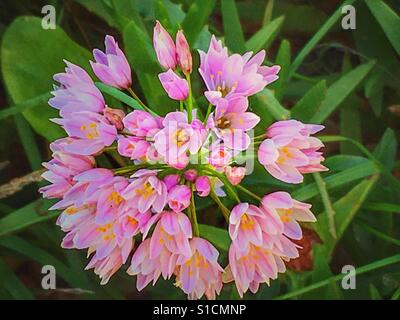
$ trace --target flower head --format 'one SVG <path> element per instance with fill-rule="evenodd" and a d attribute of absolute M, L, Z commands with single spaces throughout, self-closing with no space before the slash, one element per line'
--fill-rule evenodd
<path fill-rule="evenodd" d="M 104 83 L 111 86 L 122 89 L 126 89 L 130 87 L 132 83 L 131 74 L 131 70 L 128 62 L 124 54 L 119 48 L 118 44 L 112 36 L 107 35 L 105 39 L 105 45 L 107 51 L 103 52 L 98 49 L 93 49 L 93 54 L 95 62 L 91 61 L 91 65 L 94 72 L 99 79 Z"/>
<path fill-rule="evenodd" d="M 268 139 L 264 140 L 260 146 L 258 152 L 258 159 L 261 163 L 271 175 L 278 179 L 288 183 L 300 183 L 304 180 L 302 174 L 327 170 L 321 163 L 324 159 L 321 152 L 318 151 L 323 145 L 319 139 L 311 136 L 324 128 L 322 125 L 312 125 L 304 124 L 299 121 L 294 120 L 278 121 L 268 128 L 267 133 Z"/>
<path fill-rule="evenodd" d="M 149 170 L 143 169 L 139 170 L 132 176 L 133 180 L 127 187 L 123 192 L 122 197 L 128 201 L 142 213 L 147 212 L 150 208 L 159 213 L 162 211 L 166 203 L 167 197 L 167 189 L 165 183 L 156 177 L 157 172 Z"/>
<path fill-rule="evenodd" d="M 71 139 L 68 144 L 64 147 L 65 151 L 75 154 L 84 155 L 93 155 L 101 151 L 104 147 L 109 146 L 113 143 L 117 136 L 117 129 L 112 125 L 101 115 L 97 113 L 86 111 L 82 111 L 80 112 L 76 112 L 68 116 L 67 118 L 56 119 L 52 120 L 63 127 Z"/>
<path fill-rule="evenodd" d="M 176 283 L 188 295 L 190 299 L 200 299 L 204 294 L 209 299 L 215 299 L 217 294 L 219 294 L 222 288 L 222 275 L 223 269 L 218 263 L 218 258 L 219 254 L 216 248 L 207 241 L 197 237 L 190 240 L 190 246 L 193 254 L 189 257 L 180 255 L 177 260 L 177 264 L 179 268 L 177 272 Z"/>
<path fill-rule="evenodd" d="M 49 100 L 49 105 L 59 110 L 62 117 L 67 116 L 74 112 L 83 111 L 102 113 L 105 107 L 105 101 L 99 89 L 95 86 L 93 81 L 84 69 L 65 60 L 66 66 L 65 73 L 61 73 L 54 75 L 54 80 L 58 82 L 59 84 L 52 93 L 54 97 Z"/>
<path fill-rule="evenodd" d="M 218 40 L 213 36 L 207 53 L 200 51 L 200 57 L 201 61 L 199 71 L 207 87 L 206 96 L 210 103 L 215 104 L 220 98 L 229 99 L 235 96 L 250 96 L 261 91 L 264 87 L 278 78 L 277 74 L 280 68 L 278 66 L 268 67 L 261 65 L 265 57 L 265 50 L 261 51 L 252 58 L 252 53 L 248 52 L 242 56 L 238 54 L 228 55 L 228 49 L 222 46 L 222 42 Z"/>

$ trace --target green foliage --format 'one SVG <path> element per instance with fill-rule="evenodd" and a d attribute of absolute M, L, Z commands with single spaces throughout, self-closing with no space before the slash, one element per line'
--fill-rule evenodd
<path fill-rule="evenodd" d="M 323 243 L 313 246 L 314 269 L 301 273 L 292 271 L 271 283 L 271 287 L 262 286 L 256 296 L 246 294 L 246 298 L 269 299 L 399 299 L 398 248 L 400 244 L 400 193 L 398 149 L 398 116 L 390 110 L 400 102 L 399 82 L 400 78 L 400 18 L 392 1 L 374 0 L 346 0 L 334 10 L 328 11 L 316 1 L 301 1 L 291 4 L 279 1 L 190 0 L 186 1 L 154 0 L 76 0 L 72 10 L 85 10 L 89 21 L 66 11 L 55 30 L 43 30 L 39 17 L 12 15 L 16 18 L 5 28 L 6 22 L 0 22 L 1 50 L 1 70 L 5 97 L 0 113 L 3 134 L 0 149 L 25 155 L 30 165 L 14 169 L 10 177 L 21 176 L 40 167 L 40 162 L 48 158 L 47 143 L 64 135 L 61 129 L 47 119 L 57 117 L 57 112 L 47 105 L 53 83 L 53 75 L 64 70 L 63 58 L 89 70 L 90 50 L 101 46 L 106 33 L 116 36 L 132 67 L 135 93 L 158 114 L 162 115 L 180 106 L 168 98 L 156 77 L 161 70 L 152 46 L 152 29 L 157 18 L 173 35 L 182 28 L 192 48 L 195 71 L 199 63 L 196 49 L 207 49 L 211 33 L 224 40 L 231 53 L 267 50 L 267 65 L 277 64 L 281 66 L 278 80 L 250 99 L 250 108 L 261 117 L 256 134 L 264 134 L 267 126 L 276 120 L 295 119 L 310 123 L 321 123 L 327 127 L 321 139 L 327 146 L 326 164 L 330 171 L 308 176 L 302 185 L 287 185 L 271 177 L 256 160 L 254 174 L 245 178 L 244 185 L 259 196 L 278 189 L 289 191 L 295 199 L 311 203 L 318 223 L 304 225 L 315 229 Z M 132 293 L 134 280 L 119 272 L 107 286 L 100 287 L 98 278 L 90 272 L 83 271 L 87 262 L 83 254 L 59 248 L 61 234 L 54 222 L 59 212 L 49 211 L 52 201 L 38 199 L 35 185 L 0 201 L 0 298 L 35 299 L 38 294 L 23 283 L 13 263 L 28 262 L 36 266 L 49 264 L 56 267 L 58 276 L 82 298 L 124 299 Z M 216 219 L 218 208 L 211 202 L 199 198 L 197 209 L 202 223 L 199 228 L 200 235 L 215 245 L 220 252 L 219 262 L 225 267 L 230 241 L 226 223 Z M 348 256 L 357 266 L 357 289 L 353 294 L 342 290 L 339 283 L 344 275 L 333 273 Z M 96 83 L 111 106 L 116 101 L 125 108 L 144 109 L 142 105 L 120 90 Z M 159 281 L 156 286 L 144 292 L 152 298 L 184 298 L 170 282 Z M 340 30 L 341 7 L 347 4 L 355 5 L 357 10 L 357 30 Z M 194 97 L 202 97 L 205 87 L 200 85 L 194 88 Z M 223 297 L 239 298 L 229 287 Z M 3 160 L 15 161 L 2 154 L 0 161 L 0 170 L 3 175 Z M 198 99 L 201 112 L 207 107 L 204 100 Z M 231 208 L 234 203 L 224 198 L 223 203 Z M 242 200 L 253 201 L 245 195 L 239 194 Z M 193 73 L 193 83 L 202 81 Z"/>

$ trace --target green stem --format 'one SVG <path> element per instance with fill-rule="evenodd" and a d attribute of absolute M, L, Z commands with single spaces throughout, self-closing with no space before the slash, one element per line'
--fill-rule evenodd
<path fill-rule="evenodd" d="M 204 119 L 203 125 L 204 123 L 204 125 L 206 124 L 210 114 L 211 114 L 212 109 L 212 105 L 213 104 L 209 103 L 206 115 Z"/>
<path fill-rule="evenodd" d="M 192 90 L 191 83 L 190 74 L 186 74 L 186 78 L 188 83 L 189 90 L 189 94 L 187 102 L 188 121 L 189 123 L 192 121 L 192 117 L 193 103 Z"/>
<path fill-rule="evenodd" d="M 322 201 L 326 211 L 328 218 L 329 230 L 334 240 L 337 238 L 335 222 L 335 218 L 334 217 L 336 213 L 334 209 L 327 190 L 325 181 L 324 181 L 319 173 L 313 173 L 313 176 L 317 185 L 317 187 L 320 193 Z"/>
<path fill-rule="evenodd" d="M 237 188 L 243 192 L 247 194 L 257 200 L 260 201 L 262 200 L 261 197 L 260 197 L 252 192 L 246 188 L 242 186 L 239 184 L 235 186 L 237 187 L 235 188 Z"/>
<path fill-rule="evenodd" d="M 183 102 L 184 101 L 181 101 L 179 102 L 180 106 L 180 110 L 182 113 L 184 109 Z"/>
<path fill-rule="evenodd" d="M 113 169 L 113 172 L 118 175 L 126 174 L 129 173 L 142 169 L 150 169 L 148 170 L 154 169 L 152 170 L 159 169 L 163 169 L 168 167 L 165 165 L 155 164 L 157 165 L 149 165 L 148 163 L 144 163 L 142 164 L 134 165 L 122 167 L 121 168 Z"/>
<path fill-rule="evenodd" d="M 144 109 L 149 112 L 152 113 L 152 110 L 148 107 L 147 106 L 136 94 L 131 88 L 127 88 L 127 90 L 135 100 L 137 100 Z"/>
<path fill-rule="evenodd" d="M 225 176 L 219 172 L 210 168 L 206 168 L 203 170 L 207 172 L 211 175 L 220 179 L 223 183 L 226 188 L 227 192 L 239 203 L 241 202 L 240 199 L 234 189 L 232 185 L 226 177 L 227 176 Z"/>
<path fill-rule="evenodd" d="M 193 229 L 194 236 L 197 237 L 199 236 L 199 229 L 197 220 L 197 216 L 196 212 L 194 196 L 194 185 L 192 184 L 190 185 L 191 193 L 191 200 L 189 208 L 190 215 Z"/>
<path fill-rule="evenodd" d="M 215 192 L 214 187 L 215 186 L 211 185 L 211 189 L 210 194 L 211 198 L 216 202 L 220 209 L 227 223 L 229 223 L 229 218 L 230 212 L 228 208 L 222 203 L 218 196 Z"/>

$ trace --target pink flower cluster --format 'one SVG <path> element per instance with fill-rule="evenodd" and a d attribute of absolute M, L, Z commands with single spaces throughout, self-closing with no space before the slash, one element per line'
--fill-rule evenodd
<path fill-rule="evenodd" d="M 205 119 L 199 116 L 197 110 L 189 108 L 158 116 L 147 107 L 129 112 L 108 106 L 101 92 L 85 70 L 69 62 L 64 72 L 54 76 L 57 85 L 48 104 L 59 110 L 60 118 L 52 120 L 65 130 L 67 137 L 58 140 L 49 145 L 54 157 L 43 166 L 48 170 L 42 176 L 51 183 L 40 190 L 44 197 L 60 199 L 51 209 L 63 210 L 56 222 L 66 234 L 62 242 L 62 248 L 87 249 L 90 260 L 86 268 L 93 268 L 103 284 L 130 258 L 129 274 L 137 276 L 137 289 L 141 290 L 161 277 L 167 279 L 174 278 L 177 287 L 181 288 L 192 300 L 205 296 L 213 300 L 221 291 L 224 282 L 234 281 L 241 297 L 248 289 L 255 293 L 261 283 L 267 283 L 285 271 L 285 262 L 298 256 L 297 246 L 290 239 L 301 239 L 302 233 L 299 223 L 315 221 L 309 205 L 295 200 L 286 192 L 277 192 L 265 195 L 257 205 L 241 202 L 231 210 L 228 221 L 232 243 L 229 249 L 229 264 L 225 269 L 220 266 L 218 249 L 199 235 L 195 207 L 195 197 L 220 197 L 235 191 L 246 174 L 246 168 L 235 165 L 236 155 L 259 143 L 258 158 L 272 176 L 288 183 L 301 183 L 303 173 L 322 171 L 321 140 L 311 136 L 323 127 L 304 124 L 296 120 L 281 121 L 270 126 L 258 142 L 249 133 L 259 122 L 259 116 L 249 111 L 248 97 L 260 91 L 278 78 L 279 66 L 262 66 L 266 52 L 229 55 L 226 48 L 213 35 L 208 52 L 200 52 L 200 64 L 199 71 L 207 89 L 204 93 L 212 108 Z M 154 29 L 154 46 L 159 63 L 166 71 L 158 76 L 169 98 L 181 101 L 181 106 L 191 105 L 190 75 L 192 71 L 192 58 L 189 46 L 182 31 L 178 31 L 175 42 L 158 21 Z M 93 72 L 103 84 L 131 92 L 132 79 L 130 66 L 114 38 L 107 36 L 105 40 L 106 52 L 95 49 L 93 53 L 95 62 L 91 62 Z M 118 167 L 106 162 L 114 154 L 126 164 Z"/>

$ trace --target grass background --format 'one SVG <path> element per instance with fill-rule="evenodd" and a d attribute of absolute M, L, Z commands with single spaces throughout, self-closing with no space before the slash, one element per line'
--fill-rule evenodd
<path fill-rule="evenodd" d="M 53 83 L 52 75 L 63 70 L 63 57 L 89 70 L 90 49 L 103 47 L 104 34 L 111 34 L 117 38 L 127 55 L 134 72 L 134 87 L 141 97 L 158 112 L 165 113 L 177 107 L 166 96 L 155 77 L 160 70 L 151 46 L 152 27 L 156 18 L 172 33 L 182 27 L 193 49 L 206 49 L 212 33 L 222 38 L 232 52 L 267 50 L 267 61 L 282 65 L 279 81 L 251 99 L 251 108 L 262 117 L 259 131 L 276 120 L 291 118 L 325 125 L 324 138 L 329 172 L 309 175 L 301 186 L 288 186 L 268 176 L 263 168 L 256 166 L 256 173 L 245 180 L 245 186 L 260 195 L 278 189 L 289 190 L 296 199 L 312 203 L 319 220 L 314 226 L 306 226 L 301 258 L 290 264 L 291 271 L 272 282 L 270 287 L 263 285 L 256 295 L 246 295 L 245 299 L 400 299 L 400 223 L 400 195 L 398 143 L 400 122 L 400 35 L 399 0 L 328 0 L 256 1 L 210 0 L 177 1 L 169 0 L 85 0 L 21 1 L 3 0 L 0 4 L 1 71 L 0 107 L 0 299 L 180 299 L 185 297 L 170 282 L 161 280 L 141 293 L 136 292 L 134 279 L 121 270 L 113 277 L 108 285 L 101 287 L 93 271 L 83 271 L 86 261 L 84 252 L 62 250 L 59 246 L 62 234 L 54 224 L 57 213 L 47 211 L 50 201 L 40 199 L 37 188 L 44 183 L 37 178 L 41 162 L 49 159 L 48 142 L 62 136 L 62 131 L 47 120 L 57 114 L 46 103 Z M 198 202 L 201 222 L 215 227 L 201 226 L 201 234 L 215 244 L 221 252 L 221 264 L 226 265 L 226 251 L 229 241 L 217 208 L 208 201 Z M 49 2 L 57 9 L 57 30 L 41 29 L 41 8 Z M 50 264 L 57 269 L 57 290 L 46 291 L 41 288 L 41 267 Z M 349 264 L 357 268 L 357 290 L 343 290 L 340 285 L 342 267 Z M 356 10 L 356 30 L 342 30 L 342 4 L 353 4 Z M 193 92 L 198 99 L 198 107 L 204 111 L 206 107 L 199 78 Z M 232 285 L 225 285 L 221 297 L 227 299 L 239 298 Z M 198 66 L 198 55 L 194 54 L 194 64 Z M 107 97 L 109 105 L 119 103 Z"/>

